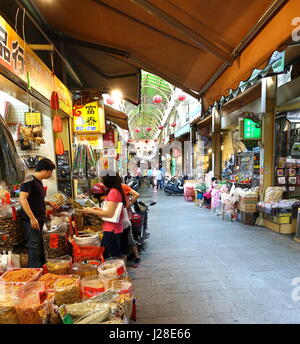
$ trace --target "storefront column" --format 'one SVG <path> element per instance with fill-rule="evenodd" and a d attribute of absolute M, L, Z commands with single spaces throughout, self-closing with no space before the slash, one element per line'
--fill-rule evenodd
<path fill-rule="evenodd" d="M 220 134 L 221 128 L 221 117 L 219 113 L 216 108 L 213 108 L 212 113 L 212 152 L 213 156 L 212 157 L 212 169 L 216 178 L 221 179 L 221 132 Z"/>
<path fill-rule="evenodd" d="M 262 145 L 263 151 L 261 164 L 260 179 L 260 194 L 262 198 L 265 193 L 266 189 L 271 186 L 273 186 L 274 180 L 274 143 L 275 121 L 276 92 L 277 84 L 277 76 L 265 78 L 262 81 L 262 95 L 261 100 L 262 122 Z"/>

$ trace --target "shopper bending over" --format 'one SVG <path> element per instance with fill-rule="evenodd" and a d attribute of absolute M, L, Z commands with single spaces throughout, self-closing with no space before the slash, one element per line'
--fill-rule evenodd
<path fill-rule="evenodd" d="M 54 163 L 51 160 L 44 158 L 37 163 L 36 170 L 32 177 L 34 177 L 29 181 L 25 182 L 21 185 L 19 198 L 22 209 L 22 220 L 24 221 L 25 239 L 25 246 L 28 250 L 28 268 L 40 268 L 45 262 L 45 258 L 43 245 L 42 232 L 43 227 L 46 220 L 46 204 L 56 209 L 60 208 L 56 203 L 45 201 L 46 193 L 43 186 L 42 180 L 50 178 L 55 167 Z"/>
<path fill-rule="evenodd" d="M 118 175 L 113 176 L 108 174 L 102 177 L 102 181 L 106 189 L 108 189 L 108 193 L 104 200 L 107 201 L 107 205 L 106 209 L 94 208 L 84 208 L 82 213 L 88 214 L 92 214 L 96 215 L 100 217 L 111 218 L 115 215 L 119 203 L 123 203 L 123 207 L 126 207 L 126 201 L 124 193 L 121 185 L 120 178 Z M 105 220 L 103 222 L 103 235 L 101 244 L 105 249 L 103 255 L 104 259 L 110 258 L 121 257 L 121 249 L 120 245 L 121 235 L 123 231 L 123 215 L 121 210 L 121 214 L 118 222 L 116 223 Z"/>

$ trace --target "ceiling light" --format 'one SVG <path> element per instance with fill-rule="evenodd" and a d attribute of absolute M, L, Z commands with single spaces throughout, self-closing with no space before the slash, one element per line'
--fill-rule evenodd
<path fill-rule="evenodd" d="M 121 91 L 117 90 L 113 90 L 111 93 L 112 98 L 116 101 L 120 101 L 123 97 L 123 95 Z"/>

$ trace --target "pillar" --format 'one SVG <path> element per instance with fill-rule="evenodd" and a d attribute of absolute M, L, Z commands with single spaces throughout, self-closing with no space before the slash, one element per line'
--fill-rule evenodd
<path fill-rule="evenodd" d="M 264 78 L 262 82 L 261 111 L 262 111 L 262 153 L 261 160 L 260 183 L 260 196 L 261 200 L 263 199 L 265 192 L 267 188 L 274 185 L 274 156 L 275 134 L 275 113 L 276 99 L 277 79 L 276 75 L 272 77 Z"/>
<path fill-rule="evenodd" d="M 215 107 L 214 107 L 212 111 L 212 167 L 214 174 L 215 178 L 221 179 L 221 132 L 220 134 L 221 128 L 221 118 L 220 114 Z"/>

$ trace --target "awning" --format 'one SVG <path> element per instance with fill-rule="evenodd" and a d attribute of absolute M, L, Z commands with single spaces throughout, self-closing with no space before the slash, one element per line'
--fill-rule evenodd
<path fill-rule="evenodd" d="M 178 138 L 190 132 L 190 124 L 188 123 L 186 124 L 182 127 L 174 132 L 174 137 L 177 138 Z"/>
<path fill-rule="evenodd" d="M 124 68 L 119 75 L 134 74 L 134 68 L 142 69 L 159 76 L 197 98 L 204 96 L 207 107 L 227 95 L 230 89 L 236 89 L 241 81 L 247 80 L 255 68 L 263 69 L 271 55 L 290 39 L 293 28 L 290 24 L 299 11 L 299 0 L 260 0 L 250 1 L 230 0 L 226 1 L 214 0 L 191 0 L 187 1 L 177 0 L 162 1 L 158 0 L 76 0 L 59 0 L 55 1 L 31 0 L 32 8 L 36 8 L 35 17 L 39 13 L 39 22 L 44 23 L 48 31 L 53 33 L 58 46 L 62 43 L 66 45 L 67 54 L 71 44 L 73 52 L 70 61 L 74 59 L 75 69 L 79 66 L 83 79 L 90 70 L 96 71 L 100 68 L 111 70 L 110 74 L 118 73 L 118 68 Z M 102 62 L 101 57 L 92 60 L 91 53 L 82 56 L 82 51 L 92 46 L 94 50 L 105 52 L 105 58 Z M 122 62 L 131 66 L 114 68 L 113 59 L 117 64 Z M 85 79 L 89 84 L 89 76 Z"/>
<path fill-rule="evenodd" d="M 129 130 L 128 125 L 128 121 L 127 116 L 126 114 L 107 105 L 104 105 L 105 117 L 108 120 L 116 124 L 121 128 L 127 130 Z"/>

